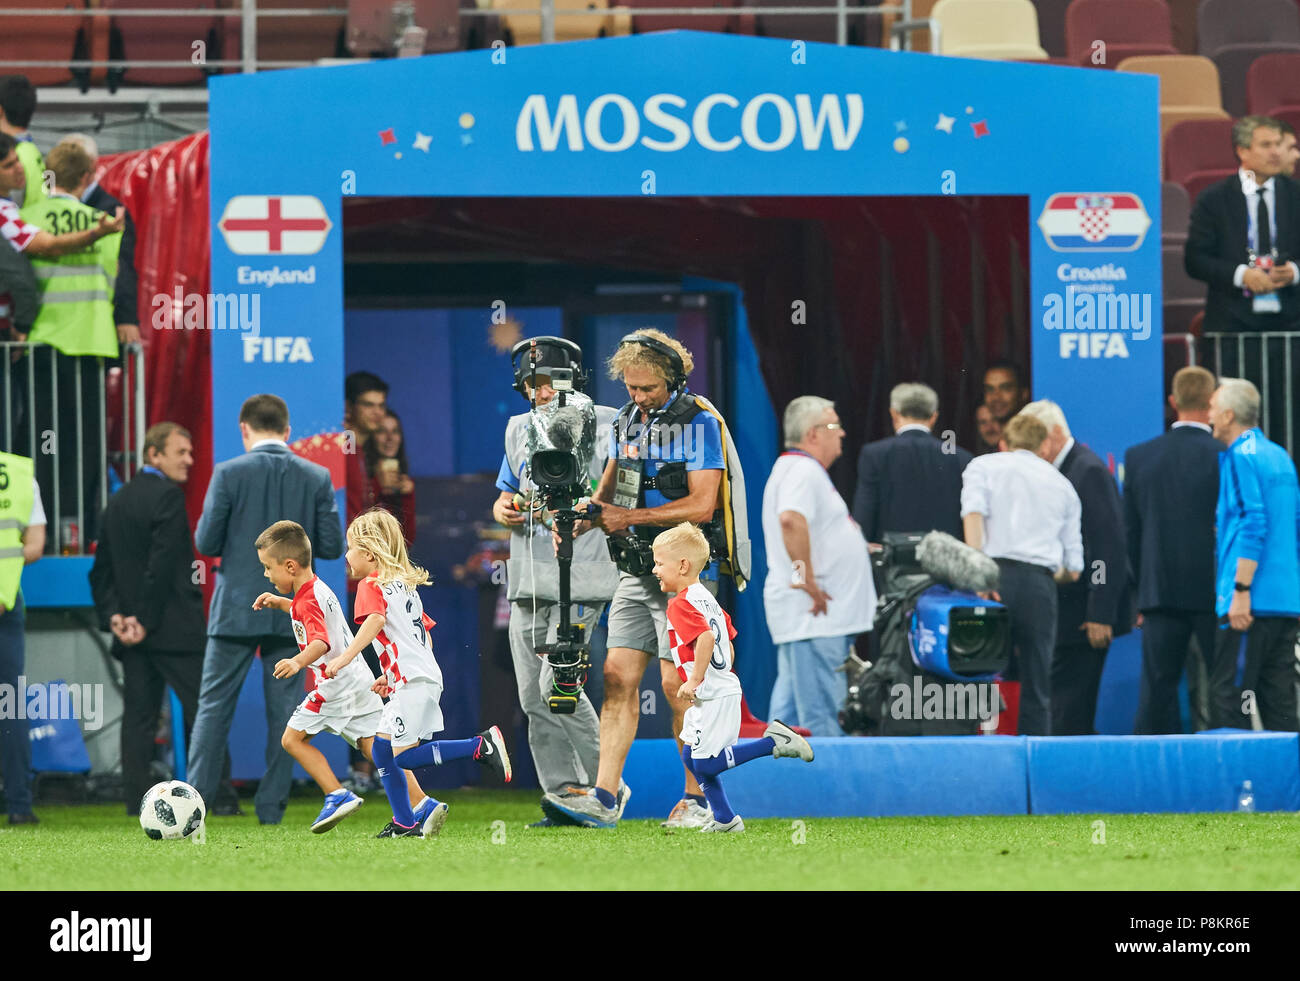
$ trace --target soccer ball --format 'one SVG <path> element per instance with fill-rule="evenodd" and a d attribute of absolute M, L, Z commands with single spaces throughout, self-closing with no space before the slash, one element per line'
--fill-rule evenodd
<path fill-rule="evenodd" d="M 147 836 L 152 840 L 188 838 L 203 826 L 206 810 L 203 800 L 195 788 L 181 781 L 165 781 L 154 786 L 142 798 L 140 812 L 140 823 Z"/>

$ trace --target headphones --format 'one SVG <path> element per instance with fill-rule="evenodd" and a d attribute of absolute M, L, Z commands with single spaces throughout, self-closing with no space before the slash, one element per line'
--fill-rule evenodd
<path fill-rule="evenodd" d="M 574 373 L 573 379 L 575 390 L 580 390 L 586 386 L 587 374 L 583 370 L 583 357 L 581 348 L 575 343 L 565 338 L 552 336 L 542 336 L 523 340 L 514 345 L 511 350 L 511 356 L 514 375 L 514 388 L 527 398 L 523 385 L 532 377 L 532 368 L 527 355 L 535 343 L 540 357 L 542 347 L 548 347 L 557 349 L 564 354 Z M 544 374 L 543 365 L 538 364 L 538 372 Z M 547 364 L 545 367 L 561 367 Z"/>
<path fill-rule="evenodd" d="M 675 391 L 683 386 L 686 381 L 686 373 L 681 356 L 669 345 L 651 336 L 639 332 L 635 332 L 624 336 L 620 341 L 619 348 L 630 343 L 643 345 L 658 353 L 662 354 L 668 359 L 672 376 L 667 382 L 669 391 Z"/>

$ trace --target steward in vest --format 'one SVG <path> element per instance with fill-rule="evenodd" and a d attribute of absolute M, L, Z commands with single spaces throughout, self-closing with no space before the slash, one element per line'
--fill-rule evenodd
<path fill-rule="evenodd" d="M 28 339 L 51 345 L 66 355 L 117 358 L 118 340 L 113 314 L 113 298 L 122 234 L 116 231 L 92 241 L 82 249 L 57 256 L 32 255 L 32 265 L 42 292 L 41 307 Z M 21 219 L 54 235 L 88 231 L 99 226 L 101 213 L 78 200 L 93 178 L 90 157 L 75 144 L 62 144 L 51 151 L 49 164 L 55 175 L 55 192 L 48 198 L 22 208 Z"/>
<path fill-rule="evenodd" d="M 31 139 L 28 131 L 37 103 L 37 90 L 24 75 L 6 75 L 0 77 L 0 131 L 13 137 L 18 145 L 16 149 L 26 176 L 25 188 L 15 199 L 22 207 L 37 203 L 47 197 L 43 180 L 45 168 L 40 151 Z"/>
<path fill-rule="evenodd" d="M 13 712 L 12 697 L 26 690 L 21 681 L 25 657 L 25 619 L 20 587 L 23 566 L 39 557 L 44 548 L 46 519 L 34 477 L 32 459 L 0 451 L 0 702 L 8 692 L 10 705 L 0 705 L 0 759 L 2 763 L 5 798 L 10 824 L 33 824 L 38 822 L 32 812 L 30 736 L 23 714 Z"/>
<path fill-rule="evenodd" d="M 659 659 L 663 693 L 672 710 L 674 736 L 679 738 L 687 703 L 676 696 L 680 683 L 667 642 L 667 599 L 653 573 L 652 539 L 662 530 L 688 520 L 702 526 L 722 573 L 732 576 L 741 589 L 749 577 L 749 548 L 743 477 L 729 432 L 713 405 L 688 390 L 685 383 L 695 364 L 689 350 L 659 330 L 644 329 L 624 337 L 609 363 L 610 375 L 624 382 L 631 400 L 618 414 L 610 440 L 610 458 L 592 501 L 601 508 L 593 520 L 606 534 L 620 577 L 609 608 L 604 701 L 601 713 L 599 775 L 591 795 L 546 795 L 547 803 L 581 824 L 611 828 L 618 822 L 625 793 L 620 772 L 637 729 L 639 682 L 652 660 Z M 665 824 L 670 827 L 702 827 L 708 819 L 703 793 L 693 774 L 686 770 L 686 791 Z"/>
<path fill-rule="evenodd" d="M 28 339 L 40 344 L 32 350 L 34 375 L 45 386 L 52 373 L 57 381 L 57 399 L 30 396 L 36 432 L 56 432 L 55 453 L 42 453 L 37 459 L 38 479 L 44 488 L 54 488 L 52 520 L 56 530 L 55 548 L 71 545 L 79 552 L 94 540 L 96 520 L 103 505 L 96 491 L 105 483 L 107 463 L 100 452 L 104 425 L 103 364 L 99 359 L 118 357 L 118 335 L 113 316 L 113 298 L 124 217 L 113 220 L 78 200 L 93 179 L 93 161 L 81 146 L 65 141 L 51 150 L 46 162 L 54 176 L 55 190 L 51 197 L 21 211 L 22 220 L 55 241 L 55 252 L 41 251 L 39 238 L 26 248 L 42 293 L 42 303 Z M 85 236 L 84 245 L 73 252 L 61 249 L 63 236 Z"/>

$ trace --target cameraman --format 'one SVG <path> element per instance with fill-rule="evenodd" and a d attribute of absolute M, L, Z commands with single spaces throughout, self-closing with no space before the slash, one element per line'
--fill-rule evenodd
<path fill-rule="evenodd" d="M 511 602 L 509 637 L 520 702 L 528 720 L 528 741 L 544 794 L 586 793 L 597 772 L 599 749 L 599 719 L 585 692 L 573 714 L 553 714 L 546 703 L 553 686 L 553 670 L 535 649 L 553 639 L 559 622 L 559 569 L 549 533 L 537 512 L 528 506 L 537 488 L 527 476 L 530 412 L 511 417 L 505 433 L 505 451 L 496 485 L 502 491 L 492 508 L 495 520 L 512 530 L 508 575 L 508 598 Z M 583 639 L 588 642 L 605 605 L 613 594 L 618 577 L 602 534 L 592 534 L 575 544 L 571 575 L 571 623 L 583 626 Z M 543 408 L 557 396 L 550 375 L 551 368 L 573 369 L 576 389 L 581 383 L 581 350 L 563 338 L 537 338 L 536 389 L 534 393 L 527 340 L 515 348 L 515 387 L 526 399 Z M 616 410 L 598 405 L 596 453 L 589 465 L 589 478 L 598 479 L 608 453 L 608 442 L 601 437 L 611 429 Z M 535 827 L 574 823 L 568 816 L 543 804 L 545 816 Z M 516 494 L 524 496 L 525 510 L 516 508 Z"/>
<path fill-rule="evenodd" d="M 664 694 L 673 712 L 673 734 L 679 738 L 686 704 L 676 696 L 681 684 L 667 644 L 666 596 L 651 571 L 653 560 L 650 543 L 660 531 L 686 520 L 703 525 L 716 517 L 725 466 L 720 419 L 699 403 L 684 385 L 694 365 L 691 353 L 682 345 L 659 330 L 643 329 L 625 337 L 609 362 L 610 377 L 622 379 L 631 400 L 619 412 L 609 444 L 610 457 L 593 500 L 602 508 L 594 523 L 610 535 L 611 551 L 618 551 L 619 581 L 609 609 L 604 699 L 601 715 L 599 773 L 593 794 L 549 799 L 549 803 L 585 825 L 608 828 L 617 826 L 622 768 L 638 727 L 638 685 L 651 660 L 658 657 Z M 687 770 L 685 796 L 673 810 L 666 827 L 700 827 L 708 819 L 703 793 L 694 777 Z M 581 534 L 591 523 L 580 522 L 574 534 Z"/>

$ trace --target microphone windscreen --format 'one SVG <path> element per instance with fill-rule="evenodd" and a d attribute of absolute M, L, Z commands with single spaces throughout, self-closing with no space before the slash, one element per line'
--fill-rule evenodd
<path fill-rule="evenodd" d="M 997 589 L 999 582 L 999 570 L 995 561 L 983 553 L 941 531 L 931 531 L 922 540 L 916 549 L 917 560 L 928 575 L 954 589 L 972 592 L 984 592 Z"/>

